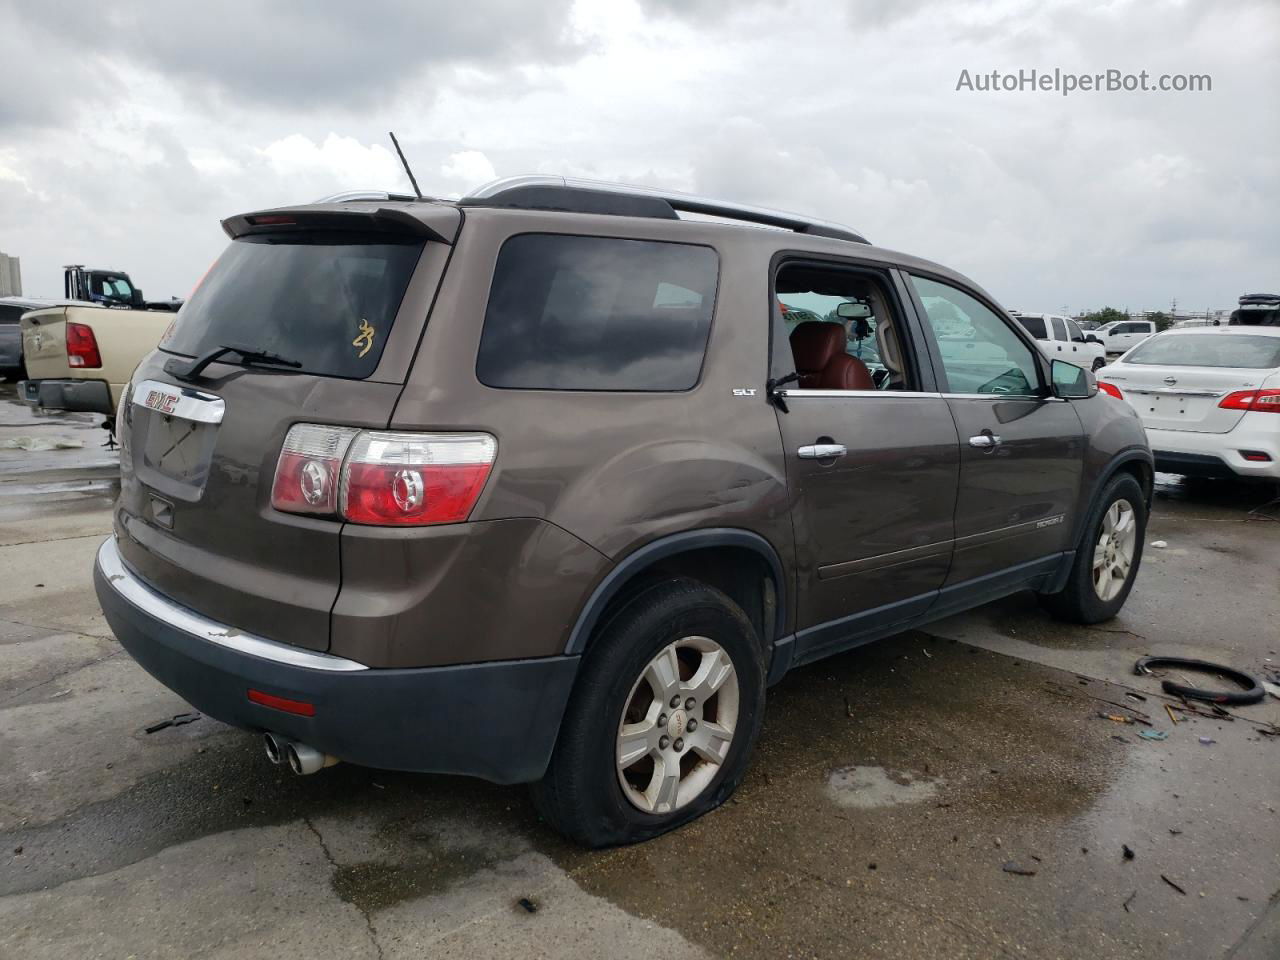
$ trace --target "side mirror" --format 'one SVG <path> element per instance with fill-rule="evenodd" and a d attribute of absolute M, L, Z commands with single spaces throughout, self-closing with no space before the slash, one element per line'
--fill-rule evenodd
<path fill-rule="evenodd" d="M 1085 337 L 1085 342 L 1094 343 L 1102 345 L 1103 341 L 1095 335 L 1090 334 Z"/>
<path fill-rule="evenodd" d="M 1094 396 L 1098 391 L 1097 381 L 1091 372 L 1071 363 L 1055 359 L 1051 365 L 1052 394 L 1059 399 L 1084 399 Z"/>
<path fill-rule="evenodd" d="M 140 309 L 145 305 L 142 292 L 140 289 L 133 288 L 131 292 L 130 302 L 132 307 Z"/>

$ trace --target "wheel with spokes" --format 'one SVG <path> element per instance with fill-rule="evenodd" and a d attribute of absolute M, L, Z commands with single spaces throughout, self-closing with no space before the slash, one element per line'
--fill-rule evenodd
<path fill-rule="evenodd" d="M 739 784 L 759 729 L 764 693 L 764 663 L 756 633 L 742 610 L 720 591 L 692 580 L 672 579 L 643 591 L 614 615 L 589 647 L 546 777 L 532 788 L 536 806 L 553 827 L 583 843 L 596 847 L 645 840 L 689 821 L 723 802 Z"/>
<path fill-rule="evenodd" d="M 1093 507 L 1064 589 L 1058 593 L 1040 596 L 1042 603 L 1052 612 L 1064 619 L 1089 624 L 1113 618 L 1123 605 L 1132 587 L 1141 559 L 1147 518 L 1146 503 L 1141 487 L 1130 474 L 1121 474 L 1109 482 Z"/>

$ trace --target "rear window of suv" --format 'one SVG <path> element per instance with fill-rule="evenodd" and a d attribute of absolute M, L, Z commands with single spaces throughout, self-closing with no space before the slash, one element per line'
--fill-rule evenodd
<path fill-rule="evenodd" d="M 195 357 L 225 345 L 270 352 L 297 362 L 305 373 L 355 379 L 368 378 L 376 367 L 399 306 L 423 248 L 422 242 L 389 242 L 385 236 L 374 239 L 338 235 L 251 236 L 233 241 L 180 311 L 171 334 L 161 349 Z"/>
<path fill-rule="evenodd" d="M 483 384 L 503 388 L 614 391 L 678 391 L 692 388 L 700 376 L 716 294 L 719 260 L 710 247 L 688 244 L 552 234 L 524 234 L 507 239 L 498 256 L 477 359 L 477 376 Z"/>

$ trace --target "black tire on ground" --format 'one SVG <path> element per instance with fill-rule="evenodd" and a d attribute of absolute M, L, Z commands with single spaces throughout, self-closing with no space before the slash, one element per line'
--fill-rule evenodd
<path fill-rule="evenodd" d="M 652 838 L 688 822 L 720 805 L 733 793 L 743 777 L 761 725 L 765 693 L 765 663 L 757 634 L 743 611 L 723 593 L 692 579 L 671 578 L 648 587 L 626 603 L 599 631 L 588 648 L 560 730 L 557 744 L 544 778 L 530 787 L 537 810 L 554 829 L 589 847 L 628 844 Z M 616 760 L 618 727 L 635 683 L 653 658 L 670 643 L 691 636 L 712 638 L 728 655 L 736 673 L 739 695 L 737 723 L 725 760 L 704 790 L 684 806 L 662 815 L 642 811 L 628 800 L 619 782 Z"/>
<path fill-rule="evenodd" d="M 1132 588 L 1142 558 L 1147 517 L 1147 507 L 1141 486 L 1131 474 L 1121 473 L 1109 481 L 1093 504 L 1065 588 L 1058 593 L 1037 595 L 1043 606 L 1060 619 L 1083 624 L 1093 624 L 1113 618 L 1123 606 Z M 1125 582 L 1115 597 L 1105 601 L 1098 595 L 1093 582 L 1093 563 L 1095 547 L 1099 539 L 1105 514 L 1117 500 L 1126 500 L 1132 508 L 1137 528 L 1133 559 Z"/>

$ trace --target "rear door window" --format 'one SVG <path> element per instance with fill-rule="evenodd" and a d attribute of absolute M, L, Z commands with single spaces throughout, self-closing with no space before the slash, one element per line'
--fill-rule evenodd
<path fill-rule="evenodd" d="M 402 242 L 329 234 L 310 236 L 251 236 L 233 241 L 180 311 L 172 333 L 161 348 L 194 357 L 226 345 L 274 353 L 300 364 L 301 372 L 362 380 L 373 373 L 423 246 L 420 241 Z"/>
<path fill-rule="evenodd" d="M 616 391 L 677 391 L 693 388 L 700 374 L 713 312 L 718 276 L 718 255 L 709 247 L 677 243 L 549 234 L 524 234 L 507 239 L 498 256 L 477 359 L 477 377 L 486 385 L 503 388 Z"/>
<path fill-rule="evenodd" d="M 1053 317 L 1052 320 L 1054 339 L 1060 341 L 1067 341 L 1066 331 L 1062 318 Z"/>
<path fill-rule="evenodd" d="M 1048 339 L 1045 319 L 1041 317 L 1019 316 L 1015 318 L 1036 340 L 1044 340 Z"/>

